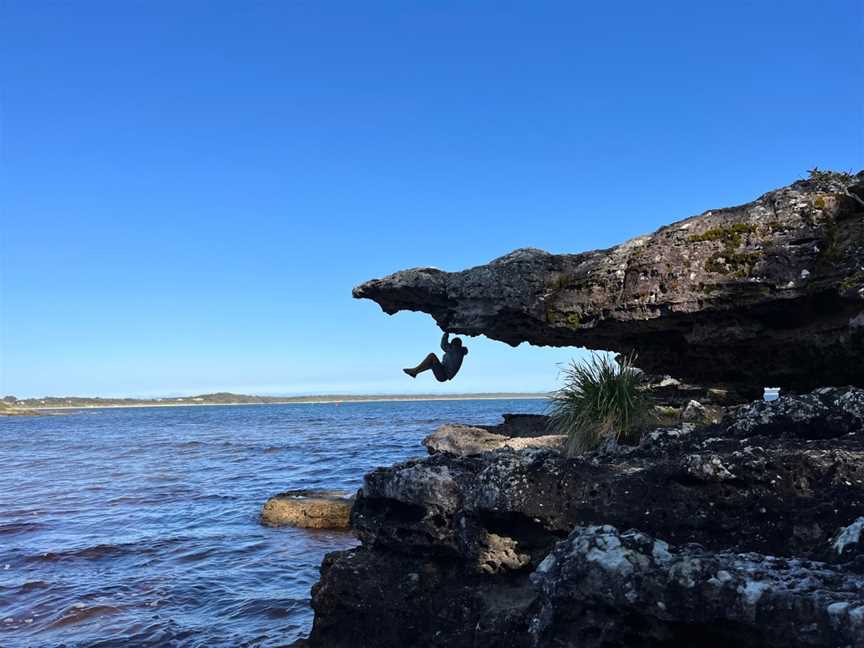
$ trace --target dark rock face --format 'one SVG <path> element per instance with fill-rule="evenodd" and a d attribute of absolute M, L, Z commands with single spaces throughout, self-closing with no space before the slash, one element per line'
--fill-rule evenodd
<path fill-rule="evenodd" d="M 669 374 L 697 384 L 725 386 L 756 397 L 766 385 L 804 392 L 823 385 L 864 384 L 864 212 L 856 201 L 814 181 L 800 181 L 739 207 L 714 210 L 673 224 L 610 249 L 576 254 L 554 255 L 535 249 L 521 249 L 485 265 L 454 273 L 428 268 L 409 269 L 356 287 L 354 297 L 374 299 L 389 314 L 408 309 L 430 313 L 442 329 L 454 333 L 486 336 L 514 345 L 527 341 L 534 345 L 573 346 L 639 353 L 639 366 L 653 373 Z M 864 196 L 864 171 L 852 191 Z"/>
<path fill-rule="evenodd" d="M 440 454 L 374 471 L 367 476 L 352 513 L 352 525 L 363 546 L 328 556 L 312 598 L 316 614 L 311 644 L 330 648 L 376 646 L 567 646 L 578 647 L 671 646 L 864 646 L 864 426 L 843 416 L 826 416 L 826 411 L 855 410 L 864 390 L 829 389 L 772 403 L 743 406 L 719 424 L 697 429 L 688 424 L 653 431 L 639 445 L 570 459 L 549 450 L 501 450 L 463 458 Z"/>
<path fill-rule="evenodd" d="M 540 414 L 518 414 L 506 413 L 502 415 L 504 422 L 497 425 L 480 425 L 476 426 L 492 433 L 508 437 L 517 438 L 527 438 L 543 436 L 548 434 L 548 417 Z"/>
<path fill-rule="evenodd" d="M 727 428 L 727 434 L 738 436 L 768 435 L 774 437 L 780 435 L 784 438 L 812 438 L 815 433 L 821 438 L 835 438 L 864 430 L 864 391 L 853 388 L 839 389 L 823 388 L 793 399 L 783 398 L 770 402 L 758 401 L 739 411 L 734 422 Z"/>
<path fill-rule="evenodd" d="M 534 646 L 571 645 L 586 648 L 614 645 L 641 646 L 672 645 L 731 646 L 864 646 L 864 575 L 819 562 L 785 559 L 754 553 L 708 552 L 696 545 L 675 547 L 637 531 L 620 532 L 612 526 L 578 527 L 538 568 L 533 579 L 541 590 L 528 625 Z"/>
<path fill-rule="evenodd" d="M 366 548 L 328 554 L 322 566 L 320 582 L 314 587 L 312 604 L 315 611 L 315 622 L 310 642 L 312 648 L 395 648 L 468 646 L 482 648 L 527 645 L 524 619 L 526 608 L 536 599 L 536 590 L 524 576 L 514 577 L 466 575 L 459 561 L 393 554 Z"/>
<path fill-rule="evenodd" d="M 658 376 L 644 375 L 643 387 L 653 404 L 658 406 L 675 407 L 683 408 L 694 400 L 704 405 L 726 406 L 734 403 L 749 402 L 750 399 L 741 399 L 737 393 L 682 383 L 669 376 Z"/>

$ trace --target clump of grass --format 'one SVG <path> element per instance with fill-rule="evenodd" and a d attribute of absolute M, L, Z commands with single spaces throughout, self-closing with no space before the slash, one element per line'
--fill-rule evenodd
<path fill-rule="evenodd" d="M 642 374 L 635 366 L 636 354 L 620 358 L 617 362 L 608 355 L 593 354 L 589 360 L 582 362 L 572 361 L 562 372 L 563 386 L 553 396 L 550 412 L 549 433 L 568 435 L 567 450 L 570 455 L 594 449 L 607 440 L 613 440 L 619 443 L 631 443 L 638 442 L 642 427 L 648 420 L 652 406 L 641 386 L 644 380 Z"/>

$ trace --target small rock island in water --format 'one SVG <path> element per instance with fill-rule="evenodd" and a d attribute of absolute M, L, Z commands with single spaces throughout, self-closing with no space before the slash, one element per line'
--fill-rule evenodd
<path fill-rule="evenodd" d="M 407 270 L 356 287 L 354 296 L 376 300 L 388 314 L 407 309 L 429 313 L 443 330 L 505 341 L 635 352 L 642 370 L 661 376 L 650 396 L 671 415 L 634 445 L 610 446 L 568 457 L 541 417 L 510 417 L 499 427 L 446 426 L 425 441 L 431 456 L 369 473 L 354 502 L 350 521 L 362 545 L 326 556 L 313 594 L 314 628 L 302 645 L 325 648 L 436 646 L 451 648 L 566 646 L 584 648 L 647 646 L 864 646 L 864 196 L 864 176 L 815 172 L 811 178 L 771 192 L 744 206 L 709 211 L 607 250 L 560 256 L 525 248 L 480 267 L 454 273 L 425 268 Z M 781 387 L 779 400 L 761 401 L 763 387 Z"/>

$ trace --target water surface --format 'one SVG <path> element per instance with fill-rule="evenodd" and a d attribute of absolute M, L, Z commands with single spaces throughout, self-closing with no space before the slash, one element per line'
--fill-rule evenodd
<path fill-rule="evenodd" d="M 264 500 L 280 491 L 298 488 L 356 489 L 369 469 L 426 454 L 419 441 L 443 422 L 498 423 L 502 412 L 541 412 L 546 402 L 497 400 L 155 408 L 88 410 L 64 416 L 0 417 L 0 646 L 193 646 L 198 647 L 283 646 L 308 632 L 312 618 L 308 595 L 324 553 L 357 543 L 348 533 L 260 527 L 257 519 Z"/>

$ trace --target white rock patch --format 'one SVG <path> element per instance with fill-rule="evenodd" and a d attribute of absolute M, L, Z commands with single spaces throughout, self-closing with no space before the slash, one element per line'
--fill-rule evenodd
<path fill-rule="evenodd" d="M 861 542 L 861 536 L 864 531 L 864 515 L 846 527 L 841 528 L 835 536 L 832 543 L 835 550 L 840 556 L 848 545 Z"/>

